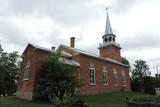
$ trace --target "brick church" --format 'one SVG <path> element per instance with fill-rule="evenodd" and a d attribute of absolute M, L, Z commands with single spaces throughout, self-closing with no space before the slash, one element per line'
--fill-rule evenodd
<path fill-rule="evenodd" d="M 121 63 L 121 55 L 120 51 L 121 49 L 120 45 L 116 42 L 116 35 L 113 34 L 108 14 L 107 12 L 107 18 L 106 22 L 105 33 L 102 37 L 102 41 L 103 41 L 99 46 L 99 55 L 98 55 L 78 49 L 75 46 L 75 38 L 73 37 L 70 38 L 70 46 L 62 45 L 61 45 L 56 49 L 61 49 L 62 51 L 62 55 L 60 59 L 61 62 L 66 64 L 75 65 L 79 68 L 77 68 L 77 73 L 78 73 L 77 77 L 79 81 L 80 89 L 79 89 L 81 94 L 92 94 L 110 92 L 126 90 L 126 91 L 130 91 L 130 84 L 129 67 L 126 65 Z M 17 97 L 20 98 L 29 100 L 33 100 L 34 99 L 37 75 L 39 70 L 38 70 L 40 62 L 41 59 L 47 56 L 52 52 L 56 52 L 55 47 L 53 47 L 49 49 L 29 43 L 22 54 L 22 59 L 23 59 L 21 63 L 19 75 L 19 79 L 17 93 Z"/>

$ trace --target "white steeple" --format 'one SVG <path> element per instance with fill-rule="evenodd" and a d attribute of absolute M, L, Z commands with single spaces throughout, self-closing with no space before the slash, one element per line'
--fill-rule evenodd
<path fill-rule="evenodd" d="M 120 45 L 116 43 L 116 35 L 113 34 L 112 29 L 109 18 L 108 9 L 109 8 L 106 8 L 107 12 L 106 22 L 105 31 L 104 35 L 102 36 L 103 42 L 104 43 L 100 44 L 99 48 L 101 48 L 113 45 L 119 48 L 120 48 Z"/>
<path fill-rule="evenodd" d="M 107 17 L 106 21 L 105 34 L 105 35 L 108 34 L 113 34 L 110 22 L 108 12 L 108 8 L 106 8 L 107 12 L 107 16 L 106 19 Z"/>

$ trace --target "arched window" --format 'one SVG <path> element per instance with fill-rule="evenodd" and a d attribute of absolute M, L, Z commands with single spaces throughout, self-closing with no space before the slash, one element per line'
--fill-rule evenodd
<path fill-rule="evenodd" d="M 124 68 L 122 71 L 122 85 L 126 85 L 126 74 Z"/>
<path fill-rule="evenodd" d="M 116 68 L 115 67 L 113 71 L 114 81 L 114 85 L 118 85 L 118 73 Z"/>
<path fill-rule="evenodd" d="M 108 72 L 105 66 L 103 68 L 103 84 L 106 85 L 108 84 Z"/>
<path fill-rule="evenodd" d="M 25 80 L 29 80 L 29 76 L 30 66 L 30 61 L 27 61 L 26 65 L 25 63 L 24 74 L 23 79 Z"/>
<path fill-rule="evenodd" d="M 93 64 L 92 63 L 89 67 L 89 84 L 94 85 L 96 84 L 95 73 L 95 68 Z"/>

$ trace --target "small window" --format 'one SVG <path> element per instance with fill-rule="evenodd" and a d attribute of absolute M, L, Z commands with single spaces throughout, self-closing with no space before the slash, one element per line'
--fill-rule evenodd
<path fill-rule="evenodd" d="M 115 38 L 113 38 L 114 43 L 115 42 Z"/>
<path fill-rule="evenodd" d="M 90 85 L 95 85 L 96 84 L 95 73 L 95 68 L 93 64 L 92 63 L 89 67 L 89 81 Z"/>
<path fill-rule="evenodd" d="M 108 72 L 105 66 L 103 68 L 103 83 L 104 85 L 108 85 Z"/>
<path fill-rule="evenodd" d="M 109 41 L 111 41 L 111 39 L 113 38 L 109 37 Z"/>
<path fill-rule="evenodd" d="M 108 41 L 106 37 L 105 40 L 106 43 Z"/>
<path fill-rule="evenodd" d="M 29 76 L 30 66 L 30 61 L 28 61 L 25 65 L 24 71 L 24 75 L 23 79 L 25 80 L 29 80 Z"/>
<path fill-rule="evenodd" d="M 122 71 L 122 85 L 126 85 L 126 74 L 124 68 Z"/>
<path fill-rule="evenodd" d="M 114 85 L 118 85 L 118 73 L 116 68 L 115 67 L 113 72 L 114 80 Z"/>

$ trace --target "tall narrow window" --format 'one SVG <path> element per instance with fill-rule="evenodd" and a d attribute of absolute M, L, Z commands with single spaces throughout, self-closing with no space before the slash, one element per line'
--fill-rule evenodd
<path fill-rule="evenodd" d="M 114 85 L 118 85 L 118 73 L 116 68 L 115 67 L 113 72 L 114 80 Z"/>
<path fill-rule="evenodd" d="M 105 66 L 103 68 L 103 84 L 106 85 L 108 84 L 108 72 Z"/>
<path fill-rule="evenodd" d="M 95 68 L 93 64 L 92 63 L 89 67 L 89 81 L 90 85 L 95 85 L 96 84 L 95 73 Z"/>
<path fill-rule="evenodd" d="M 24 75 L 23 79 L 25 80 L 29 80 L 29 76 L 30 66 L 30 61 L 28 61 L 25 65 L 24 71 Z"/>
<path fill-rule="evenodd" d="M 126 85 L 126 76 L 124 68 L 122 71 L 122 85 Z"/>

